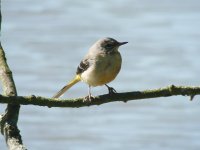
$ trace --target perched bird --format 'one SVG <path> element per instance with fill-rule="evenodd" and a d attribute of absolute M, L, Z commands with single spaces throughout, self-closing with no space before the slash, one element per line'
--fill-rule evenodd
<path fill-rule="evenodd" d="M 115 89 L 111 87 L 110 87 L 106 84 L 108 83 L 115 79 L 121 68 L 122 59 L 118 49 L 121 46 L 129 42 L 119 42 L 116 40 L 112 38 L 103 38 L 94 43 L 89 50 L 89 51 L 80 63 L 77 69 L 75 77 L 65 86 L 57 93 L 52 97 L 54 98 L 58 98 L 62 95 L 70 88 L 77 83 L 77 82 L 82 81 L 88 84 L 89 86 L 89 93 L 88 97 L 90 101 L 92 97 L 91 92 L 91 86 L 93 87 L 97 86 L 106 85 L 109 91 L 109 94 L 116 93 Z"/>

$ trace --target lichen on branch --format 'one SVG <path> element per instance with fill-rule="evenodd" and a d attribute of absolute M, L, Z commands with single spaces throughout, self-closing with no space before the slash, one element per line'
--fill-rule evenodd
<path fill-rule="evenodd" d="M 6 109 L 5 113 L 0 116 L 0 126 L 1 132 L 4 136 L 8 147 L 10 150 L 24 150 L 26 149 L 23 144 L 22 141 L 21 137 L 20 132 L 17 126 L 18 118 L 20 107 L 20 105 L 18 104 L 8 104 Z M 0 80 L 1 82 L 4 95 L 11 96 L 17 96 L 17 93 L 14 81 L 12 75 L 12 73 L 7 63 L 5 53 L 1 44 L 1 40 L 0 42 Z M 1 28 L 1 23 L 2 19 L 1 10 L 1 0 L 0 3 L 0 30 Z"/>

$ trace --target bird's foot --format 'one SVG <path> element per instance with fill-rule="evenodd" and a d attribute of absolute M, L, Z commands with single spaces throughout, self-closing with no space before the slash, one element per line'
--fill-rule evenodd
<path fill-rule="evenodd" d="M 91 102 L 94 98 L 94 96 L 90 95 L 86 96 L 83 100 L 83 102 Z"/>
<path fill-rule="evenodd" d="M 116 94 L 117 92 L 114 88 L 109 86 L 106 84 L 105 84 L 108 89 L 110 95 Z"/>

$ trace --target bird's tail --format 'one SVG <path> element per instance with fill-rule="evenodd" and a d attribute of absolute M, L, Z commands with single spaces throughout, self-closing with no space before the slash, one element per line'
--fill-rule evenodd
<path fill-rule="evenodd" d="M 76 75 L 74 79 L 72 80 L 65 86 L 57 93 L 51 98 L 59 98 L 61 96 L 70 88 L 75 84 L 81 80 L 80 75 Z"/>

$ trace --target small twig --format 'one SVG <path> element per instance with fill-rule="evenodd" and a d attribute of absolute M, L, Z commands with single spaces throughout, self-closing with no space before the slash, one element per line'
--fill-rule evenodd
<path fill-rule="evenodd" d="M 191 95 L 190 97 L 190 101 L 192 101 L 194 99 L 195 95 Z"/>

